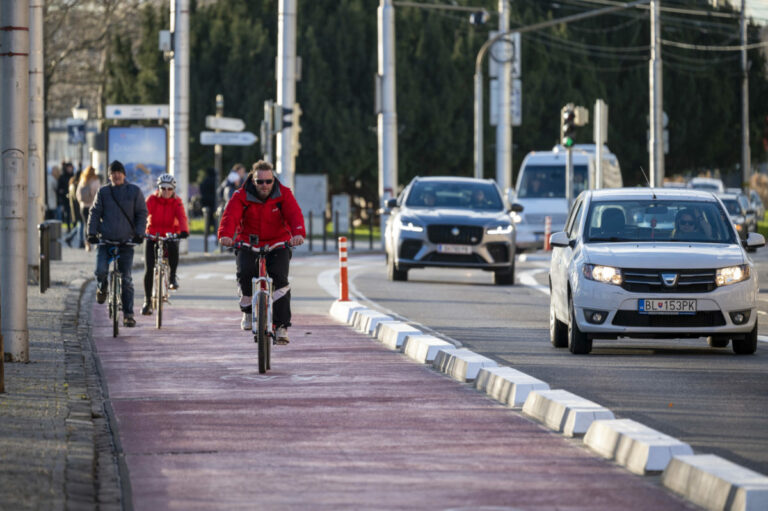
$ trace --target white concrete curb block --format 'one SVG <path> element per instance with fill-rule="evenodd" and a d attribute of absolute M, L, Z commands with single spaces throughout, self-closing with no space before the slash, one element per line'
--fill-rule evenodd
<path fill-rule="evenodd" d="M 567 436 L 572 436 L 584 434 L 593 421 L 603 419 L 615 419 L 613 412 L 598 404 L 564 390 L 532 391 L 528 396 L 522 410 L 524 414 L 540 422 L 546 426 Z"/>
<path fill-rule="evenodd" d="M 768 510 L 768 477 L 735 464 L 718 456 L 717 455 L 683 455 L 674 457 L 662 475 L 662 485 L 683 496 L 694 503 L 710 510 L 759 511 Z"/>
<path fill-rule="evenodd" d="M 344 301 L 344 302 L 336 300 L 333 303 L 330 310 L 330 315 L 335 319 L 340 322 L 349 324 L 353 310 L 365 308 L 362 305 L 355 301 Z"/>
<path fill-rule="evenodd" d="M 595 420 L 589 428 L 584 438 L 584 442 L 589 448 L 605 458 L 610 459 L 627 468 L 631 472 L 643 476 L 649 472 L 660 472 L 665 469 L 674 455 L 683 455 L 694 454 L 689 445 L 635 421 L 629 419 Z"/>
<path fill-rule="evenodd" d="M 475 384 L 476 389 L 485 392 L 493 398 L 516 409 L 522 407 L 530 392 L 536 390 L 549 390 L 550 388 L 548 384 L 525 373 L 509 367 L 484 367 L 479 372 Z"/>
<path fill-rule="evenodd" d="M 418 362 L 425 363 L 429 363 L 433 361 L 440 350 L 455 347 L 450 343 L 431 335 L 408 335 L 404 341 L 403 350 L 405 355 Z"/>
<path fill-rule="evenodd" d="M 378 323 L 375 333 L 376 338 L 391 349 L 397 349 L 401 347 L 408 335 L 423 335 L 423 332 L 407 324 L 400 321 L 385 321 Z"/>
<path fill-rule="evenodd" d="M 367 334 L 372 335 L 375 330 L 377 324 L 382 321 L 391 321 L 395 319 L 392 317 L 371 309 L 363 309 L 359 310 L 355 310 L 352 315 L 352 324 L 357 331 Z"/>
<path fill-rule="evenodd" d="M 476 379 L 481 368 L 488 367 L 495 367 L 498 365 L 495 361 L 464 348 L 451 348 L 439 350 L 433 362 L 433 367 L 442 372 L 461 382 L 470 381 Z"/>

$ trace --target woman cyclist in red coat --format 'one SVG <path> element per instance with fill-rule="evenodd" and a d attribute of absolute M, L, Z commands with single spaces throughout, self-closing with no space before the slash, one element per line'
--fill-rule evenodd
<path fill-rule="evenodd" d="M 180 238 L 187 238 L 189 234 L 188 222 L 183 203 L 180 197 L 175 195 L 176 180 L 171 174 L 162 174 L 157 181 L 158 189 L 146 199 L 146 203 L 149 214 L 147 223 L 146 234 L 164 236 L 169 233 L 178 234 Z M 156 242 L 148 239 L 144 249 L 145 269 L 144 281 L 145 299 L 142 309 L 142 315 L 152 315 L 151 301 L 155 260 Z M 166 244 L 171 275 L 169 287 L 174 290 L 179 288 L 176 274 L 179 258 L 179 246 L 177 240 Z"/>

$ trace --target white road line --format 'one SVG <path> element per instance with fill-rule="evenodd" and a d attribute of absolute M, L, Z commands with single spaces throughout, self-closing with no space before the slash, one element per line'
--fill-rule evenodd
<path fill-rule="evenodd" d="M 524 286 L 541 292 L 547 296 L 550 294 L 548 285 L 543 285 L 538 283 L 534 276 L 537 274 L 548 271 L 546 268 L 539 268 L 518 273 L 518 279 L 520 283 Z"/>
<path fill-rule="evenodd" d="M 763 342 L 768 343 L 768 336 L 762 335 L 758 335 L 758 341 L 759 341 Z"/>

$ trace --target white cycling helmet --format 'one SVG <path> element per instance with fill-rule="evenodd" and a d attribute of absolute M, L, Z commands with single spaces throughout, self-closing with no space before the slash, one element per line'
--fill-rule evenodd
<path fill-rule="evenodd" d="M 163 185 L 164 184 L 173 186 L 175 189 L 176 185 L 176 181 L 174 177 L 170 174 L 166 173 L 161 175 L 160 175 L 157 180 L 157 186 L 159 187 Z"/>

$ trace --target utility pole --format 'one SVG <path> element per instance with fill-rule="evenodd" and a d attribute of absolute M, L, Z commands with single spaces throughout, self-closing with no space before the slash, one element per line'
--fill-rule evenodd
<path fill-rule="evenodd" d="M 28 202 L 27 241 L 28 269 L 31 280 L 37 282 L 39 277 L 39 257 L 38 226 L 44 219 L 45 203 L 44 205 L 46 183 L 45 174 L 44 110 L 43 99 L 44 84 L 43 31 L 44 0 L 30 0 L 29 9 L 30 22 L 29 43 L 30 47 L 29 60 L 29 133 L 28 164 Z"/>
<path fill-rule="evenodd" d="M 380 108 L 377 117 L 379 183 L 378 189 L 381 207 L 384 208 L 388 199 L 393 198 L 398 187 L 397 146 L 397 129 L 395 59 L 395 10 L 392 0 L 380 0 L 380 4 L 377 10 L 378 30 L 378 78 L 380 86 Z M 384 234 L 387 215 L 381 214 L 380 221 L 382 238 Z"/>
<path fill-rule="evenodd" d="M 660 0 L 651 0 L 650 6 L 651 26 L 651 58 L 649 64 L 649 80 L 650 102 L 649 131 L 650 187 L 662 187 L 665 172 L 664 167 L 663 118 L 663 102 L 661 40 Z"/>
<path fill-rule="evenodd" d="M 496 182 L 505 194 L 511 188 L 512 166 L 512 133 L 510 103 L 511 97 L 511 79 L 512 65 L 511 58 L 504 58 L 500 64 L 498 111 L 498 124 L 496 130 Z M 510 11 L 509 0 L 499 0 L 498 6 L 499 12 L 499 33 L 505 33 L 509 32 Z M 510 46 L 505 44 L 503 47 L 508 50 Z"/>
<path fill-rule="evenodd" d="M 747 22 L 745 10 L 746 8 L 746 0 L 741 0 L 740 28 L 741 36 L 741 60 L 742 82 L 742 142 L 741 161 L 743 176 L 742 188 L 748 190 L 751 174 L 751 160 L 749 140 L 749 86 L 747 53 L 746 46 L 748 42 Z"/>
<path fill-rule="evenodd" d="M 277 67 L 277 104 L 285 108 L 293 109 L 295 101 L 296 77 L 296 68 L 297 64 L 296 49 L 297 0 L 279 0 L 278 7 L 278 44 Z M 294 181 L 294 164 L 291 147 L 293 127 L 286 126 L 276 133 L 276 170 L 283 184 L 293 189 Z"/>
<path fill-rule="evenodd" d="M 223 180 L 222 173 L 223 173 L 222 164 L 223 148 L 221 144 L 214 144 L 214 164 L 216 177 L 216 181 L 217 186 Z M 220 118 L 223 115 L 224 99 L 222 94 L 217 94 L 215 101 L 215 116 Z M 220 130 L 216 128 L 215 132 L 220 132 Z"/>
<path fill-rule="evenodd" d="M 30 5 L 29 0 L 1 0 L 0 7 L 3 16 L 0 28 L 0 174 L 0 302 L 3 314 L 1 331 L 4 345 L 3 351 L 8 353 L 13 362 L 29 362 L 29 333 L 27 323 L 27 221 L 28 196 L 27 189 L 29 134 L 29 25 Z"/>
<path fill-rule="evenodd" d="M 177 182 L 177 193 L 185 206 L 188 202 L 189 130 L 189 47 L 189 0 L 171 0 L 170 28 L 173 35 L 173 56 L 170 71 L 170 128 L 169 145 L 170 153 L 169 170 Z M 187 240 L 181 240 L 180 247 L 182 253 L 187 253 Z"/>

